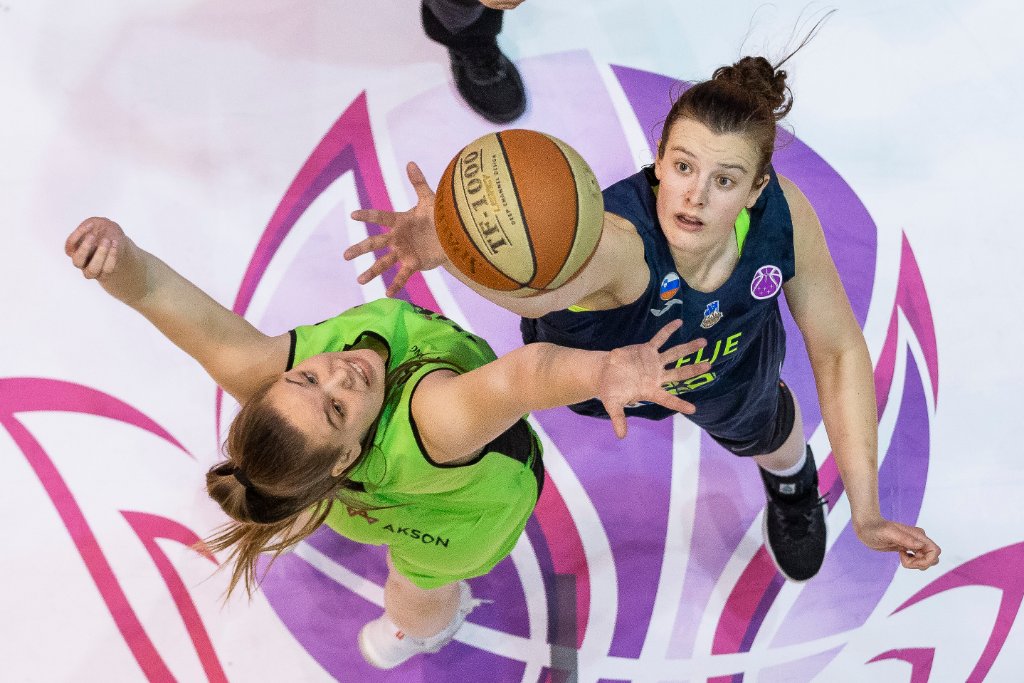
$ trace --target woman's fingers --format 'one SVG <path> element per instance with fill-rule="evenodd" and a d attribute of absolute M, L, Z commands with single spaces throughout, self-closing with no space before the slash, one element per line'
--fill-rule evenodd
<path fill-rule="evenodd" d="M 72 261 L 76 268 L 84 269 L 88 263 L 96 247 L 96 237 L 94 233 L 88 232 L 78 243 L 72 256 Z"/>
<path fill-rule="evenodd" d="M 694 340 L 674 346 L 667 350 L 660 353 L 659 357 L 665 364 L 677 361 L 679 359 L 688 356 L 705 347 L 707 343 L 705 339 L 700 339 Z"/>
<path fill-rule="evenodd" d="M 65 251 L 68 256 L 72 256 L 76 250 L 80 242 L 92 226 L 92 219 L 87 219 L 81 223 L 67 238 L 65 244 Z"/>
<path fill-rule="evenodd" d="M 350 214 L 352 219 L 362 222 L 391 227 L 393 227 L 399 213 L 395 212 L 372 209 L 360 209 L 354 211 Z"/>
<path fill-rule="evenodd" d="M 110 245 L 110 247 L 105 259 L 104 264 L 99 275 L 101 279 L 113 273 L 117 263 L 118 249 L 119 245 L 117 241 L 113 240 Z"/>
<path fill-rule="evenodd" d="M 682 320 L 677 318 L 669 322 L 657 331 L 655 335 L 651 339 L 649 343 L 657 350 L 663 346 L 669 338 L 682 324 Z"/>
<path fill-rule="evenodd" d="M 679 366 L 665 371 L 664 382 L 681 382 L 706 373 L 710 371 L 711 367 L 710 363 L 705 361 L 697 364 Z"/>
<path fill-rule="evenodd" d="M 696 412 L 696 408 L 693 404 L 682 399 L 666 391 L 662 390 L 645 399 L 663 406 L 664 407 L 683 414 L 692 414 Z"/>
<path fill-rule="evenodd" d="M 428 200 L 433 198 L 434 193 L 427 182 L 421 170 L 415 162 L 409 162 L 407 166 L 407 174 L 412 185 L 417 195 L 420 200 Z"/>
<path fill-rule="evenodd" d="M 393 280 L 386 290 L 386 295 L 389 297 L 395 297 L 405 285 L 408 280 L 412 275 L 416 271 L 403 264 Z"/>
<path fill-rule="evenodd" d="M 83 270 L 85 277 L 89 279 L 97 279 L 104 270 L 105 263 L 111 250 L 111 240 L 104 238 L 99 240 L 98 244 L 90 257 Z"/>
<path fill-rule="evenodd" d="M 397 261 L 397 257 L 394 252 L 389 252 L 376 260 L 371 267 L 358 276 L 357 281 L 361 284 L 366 284 L 390 268 Z"/>
<path fill-rule="evenodd" d="M 605 407 L 608 414 L 617 437 L 621 439 L 627 435 L 627 423 L 623 407 L 617 404 L 607 405 Z"/>
<path fill-rule="evenodd" d="M 343 253 L 343 257 L 347 260 L 352 260 L 360 256 L 377 250 L 387 246 L 389 239 L 389 233 L 380 234 L 370 236 L 348 247 Z"/>

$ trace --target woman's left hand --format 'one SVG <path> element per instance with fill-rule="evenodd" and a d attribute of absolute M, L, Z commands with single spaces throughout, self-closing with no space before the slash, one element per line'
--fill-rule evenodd
<path fill-rule="evenodd" d="M 938 563 L 941 550 L 938 545 L 927 536 L 923 529 L 902 524 L 879 517 L 868 522 L 854 526 L 860 540 L 868 547 L 883 552 L 897 552 L 904 568 L 924 570 Z"/>
<path fill-rule="evenodd" d="M 711 366 L 707 362 L 665 368 L 679 359 L 695 352 L 706 345 L 706 340 L 699 339 L 675 346 L 665 351 L 658 351 L 683 323 L 678 319 L 667 324 L 647 343 L 622 347 L 609 352 L 600 371 L 598 396 L 611 419 L 616 434 L 620 439 L 626 436 L 627 426 L 624 408 L 642 401 L 655 403 L 684 414 L 692 414 L 696 410 L 695 406 L 667 390 L 665 386 L 686 380 L 709 371 Z"/>

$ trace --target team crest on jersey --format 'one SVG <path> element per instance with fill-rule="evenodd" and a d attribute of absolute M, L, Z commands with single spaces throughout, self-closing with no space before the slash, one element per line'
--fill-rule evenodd
<path fill-rule="evenodd" d="M 660 289 L 660 297 L 663 301 L 667 301 L 673 298 L 679 291 L 681 287 L 681 280 L 677 273 L 671 272 L 665 275 L 661 282 Z"/>
<path fill-rule="evenodd" d="M 703 319 L 700 325 L 701 329 L 709 329 L 722 319 L 723 315 L 720 309 L 720 302 L 717 300 L 708 304 L 705 309 Z"/>
<path fill-rule="evenodd" d="M 751 282 L 750 289 L 750 293 L 755 299 L 762 300 L 770 298 L 776 295 L 781 288 L 783 279 L 781 271 L 776 265 L 764 265 L 757 270 Z"/>

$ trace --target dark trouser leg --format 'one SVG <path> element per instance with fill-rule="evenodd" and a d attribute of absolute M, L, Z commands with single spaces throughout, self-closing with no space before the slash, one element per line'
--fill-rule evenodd
<path fill-rule="evenodd" d="M 523 83 L 516 67 L 498 48 L 496 38 L 501 29 L 503 12 L 485 7 L 477 0 L 422 0 L 422 17 L 424 29 L 428 37 L 448 48 L 456 87 L 467 104 L 480 115 L 494 123 L 508 123 L 519 117 L 525 109 L 526 99 Z"/>
<path fill-rule="evenodd" d="M 494 44 L 502 26 L 503 12 L 485 7 L 477 0 L 424 0 L 422 4 L 422 20 L 426 35 L 434 41 L 452 49 L 462 49 L 476 47 L 486 47 Z"/>

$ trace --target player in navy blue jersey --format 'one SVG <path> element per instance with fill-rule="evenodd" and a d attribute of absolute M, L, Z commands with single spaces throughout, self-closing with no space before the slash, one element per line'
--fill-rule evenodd
<path fill-rule="evenodd" d="M 378 249 L 385 252 L 359 279 L 363 284 L 397 263 L 402 267 L 387 292 L 393 295 L 414 271 L 442 266 L 488 299 L 522 316 L 523 339 L 591 349 L 608 349 L 646 339 L 668 319 L 683 319 L 674 341 L 707 338 L 707 346 L 680 363 L 711 362 L 710 370 L 673 387 L 696 411 L 686 415 L 735 455 L 750 457 L 758 464 L 768 500 L 764 518 L 765 544 L 781 572 L 792 581 L 808 580 L 819 571 L 826 549 L 825 519 L 813 455 L 805 444 L 799 405 L 779 376 L 786 342 L 778 301 L 781 292 L 806 342 L 826 428 L 850 503 L 854 528 L 863 544 L 880 551 L 898 551 L 903 567 L 924 569 L 937 563 L 940 549 L 921 529 L 885 519 L 880 512 L 877 476 L 877 418 L 872 366 L 865 340 L 849 304 L 813 208 L 799 189 L 771 168 L 777 123 L 793 106 L 784 71 L 762 57 L 746 57 L 683 92 L 668 112 L 653 165 L 609 187 L 604 193 L 606 211 L 601 241 L 590 262 L 576 278 L 553 292 L 518 299 L 470 282 L 446 261 L 433 227 L 433 193 L 414 163 L 408 173 L 420 200 L 409 212 L 356 211 L 352 217 L 392 228 L 347 249 L 346 259 Z M 657 420 L 673 414 L 660 406 L 640 404 L 626 413 Z M 606 416 L 598 401 L 588 401 L 571 407 L 584 415 Z"/>

